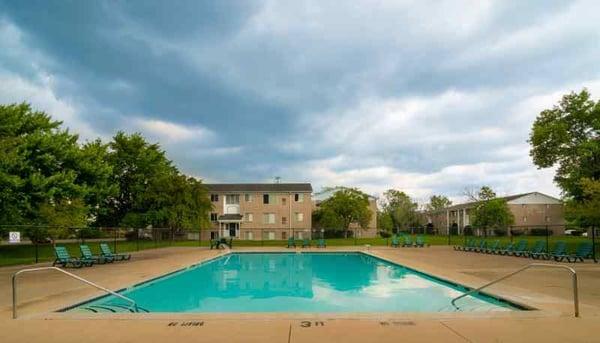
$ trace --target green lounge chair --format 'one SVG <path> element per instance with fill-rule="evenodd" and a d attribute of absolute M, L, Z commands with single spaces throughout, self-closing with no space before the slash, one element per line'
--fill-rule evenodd
<path fill-rule="evenodd" d="M 528 253 L 528 242 L 525 240 L 520 240 L 517 244 L 513 251 L 508 255 L 510 255 L 518 257 L 523 256 Z"/>
<path fill-rule="evenodd" d="M 566 250 L 566 243 L 562 241 L 557 241 L 552 252 L 541 254 L 538 256 L 546 260 L 553 259 L 557 261 L 561 261 L 568 256 Z"/>
<path fill-rule="evenodd" d="M 81 254 L 81 258 L 87 260 L 92 260 L 96 263 L 102 264 L 107 263 L 111 263 L 115 260 L 111 257 L 108 257 L 96 255 L 94 255 L 88 245 L 82 244 L 80 247 Z"/>
<path fill-rule="evenodd" d="M 545 242 L 540 240 L 539 240 L 535 242 L 534 245 L 531 250 L 530 250 L 523 256 L 526 257 L 533 257 L 535 253 L 536 254 L 539 254 L 545 252 Z"/>
<path fill-rule="evenodd" d="M 115 261 L 119 261 L 130 260 L 132 255 L 128 254 L 118 254 L 112 253 L 112 252 L 108 244 L 104 243 L 100 243 L 100 245 L 101 255 L 105 257 L 111 258 Z"/>
<path fill-rule="evenodd" d="M 418 247 L 425 247 L 426 243 L 424 237 L 422 236 L 418 236 L 416 237 L 415 246 Z"/>
<path fill-rule="evenodd" d="M 210 249 L 219 249 L 220 245 L 220 240 L 218 239 L 211 239 L 210 242 Z"/>
<path fill-rule="evenodd" d="M 487 254 L 491 254 L 495 252 L 500 246 L 500 242 L 499 240 L 495 240 L 492 244 L 487 246 L 482 252 Z"/>
<path fill-rule="evenodd" d="M 310 239 L 304 239 L 302 244 L 302 248 L 310 247 L 311 245 Z"/>
<path fill-rule="evenodd" d="M 485 240 L 481 239 L 483 240 L 480 240 L 472 246 L 469 248 L 464 251 L 471 252 L 476 252 L 481 246 L 485 247 Z"/>
<path fill-rule="evenodd" d="M 404 241 L 402 245 L 402 247 L 412 247 L 413 245 L 413 241 L 411 236 L 409 235 L 404 235 Z"/>
<path fill-rule="evenodd" d="M 317 248 L 326 248 L 326 243 L 324 239 L 319 239 L 317 243 Z"/>
<path fill-rule="evenodd" d="M 515 244 L 511 242 L 509 242 L 505 247 L 496 251 L 495 254 L 502 255 L 508 255 L 513 252 L 515 248 Z"/>
<path fill-rule="evenodd" d="M 391 245 L 392 247 L 396 247 L 396 248 L 400 246 L 399 240 L 397 236 L 393 236 L 392 238 Z"/>
<path fill-rule="evenodd" d="M 480 243 L 478 247 L 477 245 L 473 250 L 470 251 L 475 252 L 485 252 L 485 251 L 487 248 L 487 242 L 484 238 Z"/>
<path fill-rule="evenodd" d="M 64 268 L 68 266 L 71 266 L 75 268 L 80 268 L 85 265 L 85 266 L 89 266 L 93 265 L 93 261 L 85 260 L 77 258 L 71 257 L 68 251 L 65 247 L 61 246 L 55 246 L 54 249 L 56 258 L 52 265 L 55 266 L 60 265 Z"/>
<path fill-rule="evenodd" d="M 578 245 L 576 250 L 574 254 L 572 254 L 567 257 L 567 261 L 573 263 L 578 261 L 584 262 L 584 259 L 589 258 L 591 258 L 593 251 L 593 246 L 591 242 L 583 242 Z"/>
<path fill-rule="evenodd" d="M 287 248 L 294 247 L 295 249 L 296 245 L 295 240 L 293 237 L 289 237 L 287 243 Z"/>
<path fill-rule="evenodd" d="M 460 245 L 454 246 L 454 250 L 461 251 L 465 251 L 469 248 L 473 247 L 475 244 L 475 239 L 473 238 L 469 238 L 464 245 Z"/>

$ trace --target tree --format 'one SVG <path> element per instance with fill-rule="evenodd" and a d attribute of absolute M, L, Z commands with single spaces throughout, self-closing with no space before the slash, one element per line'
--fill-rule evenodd
<path fill-rule="evenodd" d="M 514 217 L 508 206 L 506 200 L 501 198 L 496 198 L 496 193 L 489 187 L 483 185 L 478 194 L 477 203 L 472 213 L 472 224 L 475 226 L 486 230 L 490 228 L 506 228 L 514 223 Z"/>
<path fill-rule="evenodd" d="M 530 153 L 535 165 L 539 168 L 557 167 L 554 180 L 561 189 L 568 207 L 586 206 L 584 202 L 589 201 L 590 193 L 587 187 L 600 180 L 600 101 L 594 102 L 588 90 L 584 89 L 578 93 L 573 92 L 564 96 L 558 104 L 551 109 L 546 109 L 539 114 L 534 123 L 530 135 L 529 142 L 531 146 Z M 584 224 L 587 220 L 578 216 L 588 213 L 573 209 L 567 209 L 570 219 Z"/>
<path fill-rule="evenodd" d="M 315 217 L 318 221 L 318 225 L 322 227 L 338 227 L 344 230 L 345 237 L 348 237 L 349 228 L 351 223 L 356 223 L 362 228 L 366 228 L 371 218 L 372 214 L 369 207 L 369 196 L 356 188 L 337 187 L 335 188 L 326 188 L 325 191 L 333 191 L 332 195 L 320 203 L 319 208 L 316 212 Z"/>
<path fill-rule="evenodd" d="M 600 181 L 592 180 L 588 178 L 583 178 L 581 181 L 581 187 L 583 194 L 581 201 L 577 201 L 574 199 L 567 200 L 566 215 L 570 218 L 572 218 L 575 224 L 582 227 L 600 227 Z"/>
<path fill-rule="evenodd" d="M 418 204 L 411 199 L 408 195 L 401 191 L 390 189 L 384 193 L 383 211 L 389 215 L 392 221 L 394 228 L 398 230 L 407 229 L 411 227 L 418 226 L 420 223 L 420 218 L 418 214 Z"/>
<path fill-rule="evenodd" d="M 440 195 L 432 195 L 429 200 L 429 202 L 426 206 L 426 208 L 427 212 L 432 213 L 437 213 L 452 205 L 452 201 L 448 198 L 446 196 Z"/>
<path fill-rule="evenodd" d="M 393 230 L 394 226 L 393 221 L 389 213 L 382 211 L 377 211 L 377 217 L 378 231 L 381 232 L 391 233 Z"/>

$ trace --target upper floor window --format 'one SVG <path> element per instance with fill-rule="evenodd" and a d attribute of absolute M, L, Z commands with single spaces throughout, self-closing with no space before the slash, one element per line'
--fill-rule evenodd
<path fill-rule="evenodd" d="M 263 204 L 269 204 L 270 202 L 270 195 L 268 194 L 263 194 Z"/>
<path fill-rule="evenodd" d="M 286 205 L 287 198 L 286 200 L 286 198 L 282 196 L 281 199 L 281 203 L 282 205 Z"/>
<path fill-rule="evenodd" d="M 211 202 L 218 202 L 219 200 L 219 195 L 217 194 L 211 194 Z"/>
<path fill-rule="evenodd" d="M 245 202 L 252 202 L 253 200 L 253 195 L 248 193 L 246 193 L 245 196 Z"/>
<path fill-rule="evenodd" d="M 239 194 L 227 194 L 225 200 L 227 205 L 228 204 L 239 204 L 240 200 L 240 198 Z"/>
<path fill-rule="evenodd" d="M 525 215 L 523 218 L 523 222 L 527 222 L 527 218 Z"/>
<path fill-rule="evenodd" d="M 253 213 L 245 213 L 245 214 L 244 218 L 246 222 L 253 222 Z"/>
<path fill-rule="evenodd" d="M 546 222 L 550 222 L 550 217 L 548 216 L 546 216 L 545 219 Z"/>
<path fill-rule="evenodd" d="M 287 223 L 287 217 L 282 217 L 282 225 L 286 225 Z"/>
<path fill-rule="evenodd" d="M 218 214 L 213 212 L 214 213 L 210 213 L 210 219 L 213 223 L 214 222 L 218 221 Z"/>
<path fill-rule="evenodd" d="M 298 222 L 302 222 L 304 218 L 304 214 L 300 212 L 296 212 L 295 215 L 297 223 Z"/>
<path fill-rule="evenodd" d="M 295 201 L 298 202 L 303 202 L 304 200 L 304 194 L 300 193 L 296 193 L 295 196 Z"/>
<path fill-rule="evenodd" d="M 273 213 L 264 213 L 263 216 L 263 223 L 266 224 L 275 224 L 275 214 Z"/>

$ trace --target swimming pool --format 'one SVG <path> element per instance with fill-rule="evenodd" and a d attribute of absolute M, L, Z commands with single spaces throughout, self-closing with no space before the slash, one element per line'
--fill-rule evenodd
<path fill-rule="evenodd" d="M 136 301 L 143 312 L 194 312 L 199 313 L 234 312 L 442 312 L 457 311 L 450 303 L 451 299 L 462 294 L 465 288 L 396 264 L 362 253 L 232 253 L 138 285 L 119 292 Z M 460 299 L 460 311 L 511 311 L 519 308 L 502 300 L 481 294 Z M 69 309 L 69 311 L 88 312 L 127 312 L 128 304 L 115 296 L 105 296 Z"/>

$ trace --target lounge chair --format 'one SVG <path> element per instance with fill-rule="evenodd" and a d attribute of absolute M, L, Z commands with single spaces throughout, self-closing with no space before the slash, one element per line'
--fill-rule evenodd
<path fill-rule="evenodd" d="M 533 257 L 534 255 L 538 255 L 544 252 L 545 252 L 545 242 L 543 241 L 539 240 L 535 242 L 534 245 L 531 250 L 530 250 L 523 256 L 526 257 Z"/>
<path fill-rule="evenodd" d="M 591 258 L 593 251 L 593 246 L 591 242 L 583 242 L 578 245 L 576 250 L 574 254 L 572 254 L 567 257 L 567 261 L 573 263 L 578 261 L 584 262 L 584 259 L 589 258 Z"/>
<path fill-rule="evenodd" d="M 415 246 L 418 247 L 425 247 L 426 243 L 424 237 L 422 236 L 418 236 L 416 237 Z"/>
<path fill-rule="evenodd" d="M 304 239 L 302 243 L 302 248 L 310 247 L 311 245 L 310 239 Z"/>
<path fill-rule="evenodd" d="M 409 235 L 404 235 L 404 241 L 402 245 L 402 247 L 412 247 L 413 245 L 413 241 L 411 236 Z"/>
<path fill-rule="evenodd" d="M 509 242 L 504 248 L 496 250 L 494 253 L 494 254 L 503 255 L 507 255 L 511 254 L 514 250 L 515 248 L 515 244 L 511 242 Z"/>
<path fill-rule="evenodd" d="M 94 255 L 88 245 L 82 244 L 81 246 L 80 244 L 81 258 L 84 259 L 88 260 L 92 260 L 96 263 L 102 264 L 107 263 L 111 263 L 115 260 L 111 257 L 109 257 L 98 255 Z"/>
<path fill-rule="evenodd" d="M 326 243 L 324 239 L 319 239 L 317 243 L 317 248 L 326 248 Z"/>
<path fill-rule="evenodd" d="M 476 246 L 471 250 L 469 251 L 476 252 L 485 252 L 485 251 L 487 248 L 487 241 L 484 239 L 483 239 L 479 242 L 481 243 L 477 246 Z"/>
<path fill-rule="evenodd" d="M 527 256 L 525 255 L 529 252 L 528 249 L 528 244 L 527 240 L 526 240 L 521 239 L 517 244 L 514 249 L 509 255 L 516 256 L 516 257 Z"/>
<path fill-rule="evenodd" d="M 492 244 L 487 246 L 482 252 L 487 254 L 491 254 L 495 252 L 500 246 L 500 242 L 499 240 L 495 240 Z"/>
<path fill-rule="evenodd" d="M 111 258 L 115 261 L 119 261 L 130 260 L 132 255 L 128 254 L 116 254 L 112 252 L 108 244 L 104 243 L 100 243 L 100 245 L 101 255 L 105 257 Z"/>
<path fill-rule="evenodd" d="M 568 255 L 566 249 L 566 243 L 562 241 L 558 241 L 555 245 L 553 250 L 551 253 L 541 254 L 539 256 L 546 260 L 553 259 L 556 261 L 562 261 L 563 259 L 568 257 Z"/>
<path fill-rule="evenodd" d="M 475 239 L 471 238 L 469 238 L 464 245 L 460 245 L 454 246 L 454 250 L 461 251 L 467 251 L 467 249 L 473 247 L 475 244 Z"/>
<path fill-rule="evenodd" d="M 296 245 L 295 240 L 293 237 L 289 237 L 287 243 L 287 248 L 294 247 L 295 249 Z"/>
<path fill-rule="evenodd" d="M 61 246 L 55 246 L 54 249 L 56 258 L 52 265 L 55 266 L 60 265 L 64 268 L 68 266 L 71 266 L 75 268 L 80 268 L 85 265 L 86 266 L 92 266 L 94 262 L 93 260 L 87 260 L 71 257 L 68 251 L 65 247 Z"/>
<path fill-rule="evenodd" d="M 220 240 L 218 239 L 211 239 L 210 242 L 210 249 L 219 249 L 220 245 Z"/>
<path fill-rule="evenodd" d="M 391 245 L 392 247 L 396 247 L 396 248 L 400 246 L 399 240 L 397 236 L 393 236 L 392 239 Z"/>

